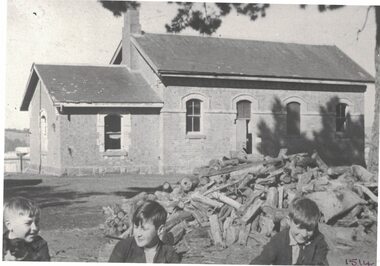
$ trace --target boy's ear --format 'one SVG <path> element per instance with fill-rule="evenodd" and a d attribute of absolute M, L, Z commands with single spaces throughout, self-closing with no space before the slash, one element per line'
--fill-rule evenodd
<path fill-rule="evenodd" d="M 5 225 L 8 231 L 11 231 L 12 229 L 12 224 L 9 219 L 5 219 L 4 222 Z"/>

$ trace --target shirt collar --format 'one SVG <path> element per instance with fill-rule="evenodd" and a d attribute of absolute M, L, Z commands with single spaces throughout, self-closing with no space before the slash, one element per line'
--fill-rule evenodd
<path fill-rule="evenodd" d="M 302 246 L 306 246 L 310 244 L 311 242 L 310 240 L 304 244 L 301 245 L 299 244 L 298 243 L 293 237 L 289 229 L 289 240 L 290 238 L 289 245 L 291 246 L 295 246 L 297 245 Z"/>

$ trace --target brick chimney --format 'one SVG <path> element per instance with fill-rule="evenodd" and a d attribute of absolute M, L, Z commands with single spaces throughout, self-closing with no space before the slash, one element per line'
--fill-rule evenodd
<path fill-rule="evenodd" d="M 139 8 L 134 9 L 130 7 L 124 15 L 123 39 L 122 46 L 122 64 L 124 64 L 131 70 L 137 70 L 138 66 L 137 65 L 137 51 L 131 42 L 131 38 L 133 34 L 141 34 L 141 26 L 139 22 Z"/>

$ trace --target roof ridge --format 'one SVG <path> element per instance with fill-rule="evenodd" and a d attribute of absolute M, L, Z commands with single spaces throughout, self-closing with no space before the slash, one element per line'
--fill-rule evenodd
<path fill-rule="evenodd" d="M 126 68 L 126 66 L 124 65 L 120 65 L 102 64 L 90 64 L 82 63 L 84 64 L 78 63 L 58 63 L 60 64 L 54 63 L 33 63 L 33 65 L 38 66 L 38 65 L 45 66 L 81 66 L 98 67 L 121 67 Z"/>
<path fill-rule="evenodd" d="M 145 36 L 143 35 L 156 35 L 174 37 L 181 37 L 200 38 L 211 39 L 215 40 L 219 39 L 224 40 L 238 41 L 257 42 L 265 43 L 284 44 L 290 44 L 304 46 L 309 46 L 324 47 L 322 46 L 329 47 L 338 47 L 334 44 L 309 44 L 305 43 L 289 42 L 274 41 L 268 40 L 247 39 L 240 38 L 224 37 L 205 36 L 201 36 L 186 34 L 181 34 L 161 33 L 155 33 L 145 32 L 141 34 L 133 34 L 132 36 L 136 38 L 143 37 Z"/>

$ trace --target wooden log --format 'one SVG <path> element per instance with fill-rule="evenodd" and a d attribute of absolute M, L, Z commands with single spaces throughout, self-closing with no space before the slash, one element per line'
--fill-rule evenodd
<path fill-rule="evenodd" d="M 330 166 L 327 171 L 327 173 L 330 177 L 333 176 L 339 176 L 343 174 L 351 171 L 351 167 L 349 166 L 334 166 L 332 167 Z"/>
<path fill-rule="evenodd" d="M 237 213 L 239 214 L 237 215 L 243 216 L 246 212 L 248 208 L 252 205 L 255 200 L 261 196 L 264 192 L 265 191 L 257 189 L 253 191 L 253 192 L 247 199 L 244 203 L 239 209 Z"/>
<path fill-rule="evenodd" d="M 357 194 L 352 191 L 348 189 L 343 189 L 339 190 L 332 190 L 316 192 L 311 193 L 305 196 L 315 201 L 323 215 L 326 223 L 335 217 L 350 210 L 354 207 L 359 204 L 366 204 L 366 201 L 362 200 Z"/>
<path fill-rule="evenodd" d="M 222 237 L 226 242 L 227 245 L 226 237 L 227 239 L 227 233 L 228 227 L 229 229 L 232 225 L 232 223 L 234 219 L 230 217 L 227 217 L 223 223 L 223 230 Z"/>
<path fill-rule="evenodd" d="M 170 184 L 171 183 L 165 182 L 164 182 L 161 187 L 162 187 L 162 191 L 169 193 L 172 192 L 173 189 L 172 188 Z"/>
<path fill-rule="evenodd" d="M 232 208 L 239 209 L 242 205 L 242 204 L 226 196 L 226 195 L 219 192 L 214 192 L 210 194 L 211 197 L 220 201 L 228 205 L 234 207 Z"/>
<path fill-rule="evenodd" d="M 157 197 L 157 201 L 163 202 L 164 201 L 169 201 L 170 199 L 170 194 L 167 192 L 159 191 L 155 191 L 154 195 Z"/>
<path fill-rule="evenodd" d="M 185 211 L 179 211 L 169 216 L 166 223 L 166 229 L 169 230 L 177 224 L 181 222 L 187 220 L 185 221 L 191 220 L 193 219 L 193 215 L 189 212 Z"/>
<path fill-rule="evenodd" d="M 371 182 L 378 181 L 375 179 L 375 175 L 373 174 L 363 167 L 359 165 L 352 165 L 351 168 L 352 174 L 358 178 L 360 180 L 358 181 L 367 182 Z"/>
<path fill-rule="evenodd" d="M 232 167 L 222 169 L 219 171 L 210 171 L 209 175 L 207 176 L 211 178 L 213 176 L 224 174 L 230 174 L 230 178 L 233 179 L 236 177 L 241 177 L 239 176 L 245 175 L 249 173 L 254 173 L 259 169 L 263 168 L 263 164 L 262 166 L 263 161 L 258 161 L 260 162 L 256 162 L 249 164 L 243 164 Z"/>
<path fill-rule="evenodd" d="M 251 230 L 251 223 L 249 223 L 245 225 L 241 225 L 240 227 L 238 241 L 239 244 L 245 246 L 247 245 L 248 237 Z"/>
<path fill-rule="evenodd" d="M 177 244 L 185 234 L 187 226 L 185 221 L 182 222 L 174 226 L 166 235 L 166 241 L 162 241 L 166 244 L 171 245 L 173 246 Z"/>
<path fill-rule="evenodd" d="M 249 173 L 250 174 L 245 175 L 243 179 L 240 184 L 239 183 L 238 189 L 242 189 L 246 187 L 247 187 L 247 185 L 255 179 L 255 176 L 253 174 Z"/>
<path fill-rule="evenodd" d="M 202 195 L 198 192 L 194 192 L 190 197 L 191 197 L 191 200 L 205 204 L 209 206 L 211 206 L 215 208 L 221 208 L 223 205 L 223 203 L 213 200 L 207 197 Z"/>
<path fill-rule="evenodd" d="M 282 158 L 280 159 L 286 158 L 286 153 L 287 155 L 288 149 L 286 148 L 281 148 L 278 154 L 277 158 Z"/>
<path fill-rule="evenodd" d="M 318 166 L 323 172 L 327 172 L 328 168 L 329 168 L 328 166 L 322 159 L 317 152 L 314 152 L 311 157 L 311 158 L 315 160 Z"/>
<path fill-rule="evenodd" d="M 309 184 L 309 183 L 313 177 L 313 173 L 312 171 L 308 171 L 301 174 L 299 174 L 298 177 L 297 189 L 298 191 L 302 191 L 303 187 Z"/>
<path fill-rule="evenodd" d="M 266 200 L 264 204 L 265 206 L 269 206 L 275 208 L 277 208 L 278 204 L 278 192 L 276 187 L 270 187 L 267 192 L 266 196 Z"/>
<path fill-rule="evenodd" d="M 233 209 L 234 208 L 228 205 L 224 205 L 221 210 L 218 214 L 218 217 L 221 222 L 224 222 L 226 218 L 228 218 L 232 213 Z M 224 211 L 223 209 L 223 213 L 222 210 L 224 207 L 226 207 Z"/>
<path fill-rule="evenodd" d="M 226 234 L 225 243 L 227 246 L 230 246 L 237 242 L 239 237 L 239 228 L 236 224 L 235 226 L 233 223 L 227 228 Z"/>
<path fill-rule="evenodd" d="M 194 186 L 192 180 L 188 177 L 184 177 L 180 182 L 181 187 L 184 192 L 188 192 L 194 188 Z"/>
<path fill-rule="evenodd" d="M 371 190 L 364 186 L 360 184 L 354 184 L 354 186 L 358 187 L 373 201 L 377 203 L 378 203 L 378 198 Z"/>
<path fill-rule="evenodd" d="M 212 188 L 211 188 L 203 193 L 204 197 L 205 196 L 216 191 L 217 191 L 227 188 L 236 184 L 240 182 L 242 180 L 238 179 L 236 180 L 235 180 L 226 184 L 220 186 L 216 186 Z"/>
<path fill-rule="evenodd" d="M 225 247 L 225 244 L 222 238 L 221 231 L 217 215 L 211 215 L 209 218 L 210 228 L 213 240 L 215 245 L 218 246 Z"/>
<path fill-rule="evenodd" d="M 279 186 L 278 189 L 279 202 L 278 203 L 278 208 L 281 208 L 279 209 L 283 208 L 283 204 L 284 192 L 284 188 L 283 186 Z"/>
<path fill-rule="evenodd" d="M 257 214 L 261 207 L 264 201 L 259 198 L 257 198 L 248 208 L 241 218 L 241 221 L 245 224 L 247 224 L 250 219 L 256 214 Z"/>
<path fill-rule="evenodd" d="M 275 208 L 268 206 L 264 206 L 264 204 L 261 208 L 262 212 L 265 213 L 266 216 L 271 218 L 275 223 L 280 221 L 284 218 L 289 214 L 289 210 L 287 209 L 283 209 Z"/>
<path fill-rule="evenodd" d="M 230 166 L 235 166 L 239 165 L 239 160 L 235 158 L 235 159 L 222 160 L 220 164 L 222 168 Z"/>

